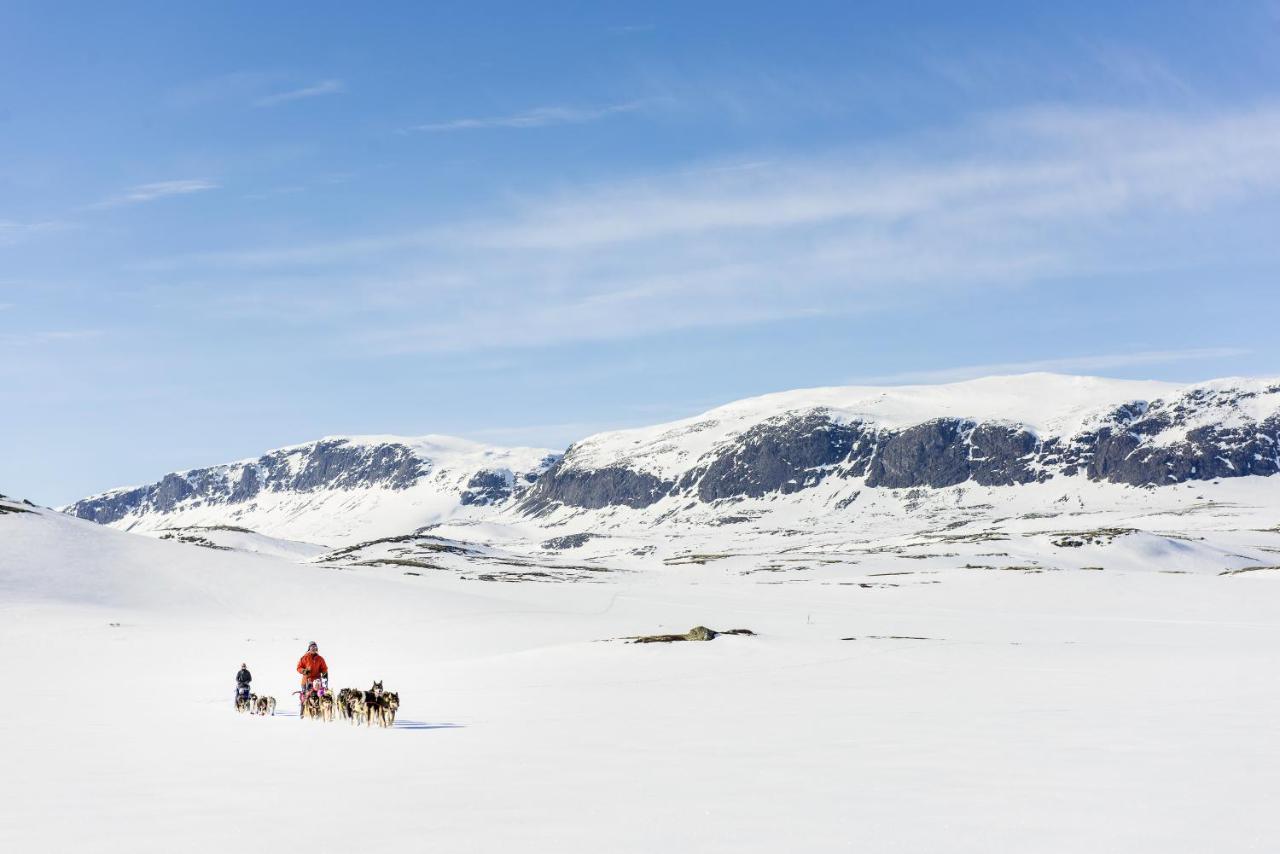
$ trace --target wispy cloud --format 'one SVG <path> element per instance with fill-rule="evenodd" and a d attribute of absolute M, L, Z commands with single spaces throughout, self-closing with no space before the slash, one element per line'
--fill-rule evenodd
<path fill-rule="evenodd" d="M 1251 350 L 1234 347 L 1173 349 L 1077 356 L 1048 359 L 966 365 L 942 369 L 904 372 L 878 376 L 854 378 L 849 383 L 857 384 L 940 383 L 991 376 L 1044 372 L 1057 373 L 1085 373 L 1151 365 L 1164 365 L 1176 363 L 1220 360 L 1250 355 Z"/>
<path fill-rule="evenodd" d="M 258 98 L 252 103 L 256 107 L 270 107 L 299 100 L 345 93 L 347 89 L 343 81 L 335 79 L 329 79 L 317 83 L 313 85 L 272 94 Z"/>
<path fill-rule="evenodd" d="M 547 106 L 509 115 L 474 118 L 461 118 L 417 125 L 408 130 L 424 132 L 447 132 L 467 130 L 504 128 L 509 129 L 537 128 L 555 125 L 588 123 L 619 114 L 635 112 L 643 108 L 647 101 L 634 101 L 592 108 L 561 106 Z"/>
<path fill-rule="evenodd" d="M 211 181 L 203 179 L 181 179 L 151 183 L 135 186 L 121 194 L 89 206 L 90 209 L 108 208 L 145 203 L 172 196 L 185 195 L 216 189 L 219 185 Z"/>
<path fill-rule="evenodd" d="M 366 310 L 361 318 L 342 317 L 343 332 L 353 343 L 377 352 L 439 352 L 539 346 L 819 316 L 851 316 L 963 289 L 971 299 L 998 289 L 1117 272 L 1172 270 L 1215 257 L 1214 240 L 1180 241 L 1174 236 L 1191 223 L 1201 227 L 1234 205 L 1280 202 L 1280 105 L 1208 114 L 1039 109 L 1000 116 L 942 134 L 900 140 L 890 156 L 879 150 L 799 157 L 774 156 L 747 169 L 718 168 L 719 164 L 522 199 L 481 219 L 381 234 L 351 235 L 297 245 L 238 249 L 157 261 L 156 267 L 249 271 L 242 280 L 312 271 L 310 302 L 326 280 L 336 293 L 361 292 Z"/>
<path fill-rule="evenodd" d="M 0 220 L 0 246 L 11 245 L 41 233 L 57 229 L 63 226 L 62 222 L 52 221 L 24 222 L 9 220 Z"/>

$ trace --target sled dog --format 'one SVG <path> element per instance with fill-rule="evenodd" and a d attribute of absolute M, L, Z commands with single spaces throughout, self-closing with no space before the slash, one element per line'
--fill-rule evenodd
<path fill-rule="evenodd" d="M 393 725 L 396 711 L 399 705 L 398 694 L 385 691 L 382 681 L 375 681 L 369 691 L 364 692 L 365 718 L 366 724 L 372 726 L 375 722 L 381 727 L 389 727 Z"/>

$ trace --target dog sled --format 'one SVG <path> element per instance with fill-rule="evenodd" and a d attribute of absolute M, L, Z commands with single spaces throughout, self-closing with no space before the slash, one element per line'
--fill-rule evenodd
<path fill-rule="evenodd" d="M 381 681 L 374 682 L 368 691 L 346 688 L 334 693 L 329 690 L 327 678 L 312 679 L 304 688 L 292 693 L 299 697 L 299 715 L 301 719 L 324 721 L 342 720 L 353 724 L 389 728 L 394 726 L 400 702 L 398 693 L 386 690 Z M 242 703 L 241 692 L 237 691 L 236 707 L 238 711 L 274 715 L 275 699 L 245 693 Z"/>
<path fill-rule="evenodd" d="M 250 692 L 248 685 L 242 685 L 237 687 L 235 702 L 235 708 L 237 712 L 263 716 L 275 716 L 276 701 L 274 697 L 264 695 L 260 696 Z"/>
<path fill-rule="evenodd" d="M 385 728 L 393 726 L 400 703 L 398 693 L 385 690 L 381 681 L 377 681 L 368 691 L 351 688 L 341 689 L 336 695 L 332 695 L 334 711 L 336 718 L 356 725 L 377 726 Z M 334 720 L 333 716 L 325 719 Z"/>

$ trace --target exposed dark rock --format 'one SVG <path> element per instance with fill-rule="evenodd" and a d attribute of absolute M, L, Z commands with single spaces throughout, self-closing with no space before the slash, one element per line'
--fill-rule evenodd
<path fill-rule="evenodd" d="M 683 634 L 670 634 L 630 637 L 625 639 L 637 644 L 646 643 L 666 643 L 692 641 L 710 641 L 721 635 L 755 636 L 755 631 L 741 628 L 724 631 L 717 631 L 704 626 L 696 626 L 688 632 Z"/>
<path fill-rule="evenodd" d="M 460 503 L 464 505 L 486 506 L 505 501 L 512 493 L 513 478 L 508 471 L 483 470 L 478 472 L 468 481 L 465 491 L 461 494 Z"/>
<path fill-rule="evenodd" d="M 906 488 L 923 486 L 940 487 L 955 485 L 969 479 L 970 473 L 968 437 L 974 426 L 971 422 L 954 419 L 937 419 L 894 433 L 888 433 L 881 440 L 869 464 L 866 483 L 870 487 Z"/>
<path fill-rule="evenodd" d="M 171 531 L 163 534 L 158 538 L 162 540 L 170 540 L 211 549 L 229 551 L 230 547 L 217 544 L 208 538 L 194 533 L 175 531 Z"/>
<path fill-rule="evenodd" d="M 254 466 L 246 466 L 233 489 L 229 499 L 230 503 L 241 503 L 249 500 L 258 494 L 261 489 L 261 485 L 258 468 Z"/>
<path fill-rule="evenodd" d="M 1000 486 L 1029 483 L 1047 475 L 1038 476 L 1034 464 L 1038 441 L 1035 435 L 1024 428 L 998 424 L 978 424 L 969 435 L 969 466 L 972 479 L 982 486 Z"/>
<path fill-rule="evenodd" d="M 789 494 L 818 484 L 840 464 L 848 460 L 856 442 L 864 436 L 861 425 L 836 424 L 826 413 L 819 411 L 807 415 L 775 418 L 751 428 L 705 467 L 688 472 L 680 483 L 681 490 L 696 486 L 697 496 L 704 501 L 735 497 L 759 497 L 771 493 Z"/>
<path fill-rule="evenodd" d="M 152 485 L 83 500 L 68 508 L 68 512 L 75 516 L 102 524 L 108 524 L 121 518 L 134 509 L 143 506 L 154 493 L 158 486 Z"/>
<path fill-rule="evenodd" d="M 579 548 L 587 542 L 600 536 L 589 532 L 584 532 L 551 538 L 541 543 L 541 547 L 545 550 L 561 550 Z"/>
<path fill-rule="evenodd" d="M 526 513 L 541 513 L 559 504 L 589 509 L 597 509 L 609 506 L 623 506 L 638 508 L 650 506 L 669 493 L 674 484 L 648 473 L 635 471 L 622 467 L 607 467 L 595 470 L 581 470 L 570 467 L 566 462 L 570 453 L 544 473 L 522 501 L 521 506 Z"/>
<path fill-rule="evenodd" d="M 1117 538 L 1136 533 L 1138 529 L 1128 528 L 1103 528 L 1090 531 L 1056 533 L 1050 543 L 1055 546 L 1065 548 L 1076 548 L 1088 545 L 1109 545 Z"/>

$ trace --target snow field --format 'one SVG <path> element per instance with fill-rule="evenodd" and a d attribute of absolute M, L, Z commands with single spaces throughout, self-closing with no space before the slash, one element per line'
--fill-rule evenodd
<path fill-rule="evenodd" d="M 948 570 L 938 583 L 886 588 L 760 584 L 710 564 L 630 574 L 599 585 L 491 584 L 378 570 L 342 571 L 137 537 L 48 514 L 0 517 L 0 631 L 9 700 L 0 704 L 0 746 L 9 768 L 0 778 L 0 847 L 11 850 L 156 852 L 309 845 L 473 852 L 730 851 L 1014 852 L 1263 850 L 1280 832 L 1272 802 L 1280 789 L 1278 572 L 1220 575 L 1068 571 L 1039 574 Z M 339 688 L 381 678 L 404 698 L 398 727 L 388 730 L 236 715 L 231 708 L 234 671 L 247 660 L 259 692 L 272 693 L 292 713 L 293 664 L 311 639 L 318 640 Z M 757 630 L 758 638 L 722 637 L 710 643 L 634 646 L 606 639 L 641 633 L 684 630 L 695 624 Z"/>

